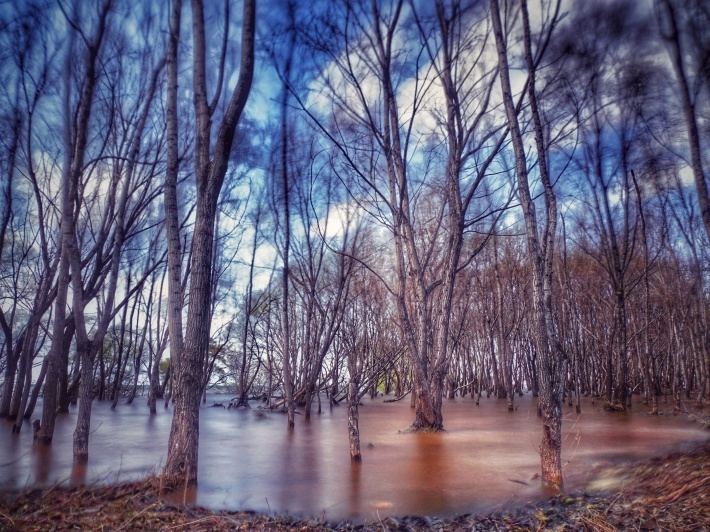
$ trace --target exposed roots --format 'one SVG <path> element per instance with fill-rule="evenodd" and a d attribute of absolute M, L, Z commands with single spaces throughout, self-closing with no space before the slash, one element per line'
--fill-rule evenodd
<path fill-rule="evenodd" d="M 623 405 L 616 401 L 612 403 L 605 401 L 603 409 L 606 411 L 623 411 L 624 409 Z"/>
<path fill-rule="evenodd" d="M 445 432 L 445 429 L 442 427 L 429 427 L 427 426 L 423 427 L 419 427 L 413 424 L 407 428 L 398 432 L 403 433 L 418 433 L 422 434 L 431 433 L 436 433 Z"/>

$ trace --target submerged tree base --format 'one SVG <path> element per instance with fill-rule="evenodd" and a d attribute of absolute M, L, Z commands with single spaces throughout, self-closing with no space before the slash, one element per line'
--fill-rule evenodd
<path fill-rule="evenodd" d="M 436 433 L 445 432 L 445 429 L 442 427 L 422 426 L 424 427 L 416 426 L 414 423 L 407 428 L 398 432 L 403 433 Z"/>
<path fill-rule="evenodd" d="M 404 529 L 419 531 L 442 528 L 448 531 L 557 528 L 587 530 L 662 529 L 697 530 L 710 528 L 710 505 L 700 502 L 710 500 L 710 442 L 692 450 L 670 454 L 646 463 L 605 469 L 599 473 L 598 478 L 613 478 L 623 483 L 623 491 L 561 494 L 553 498 L 487 515 L 471 514 L 448 518 L 422 516 L 390 517 L 376 523 L 361 525 L 328 522 L 324 519 L 297 520 L 290 517 L 278 517 L 249 512 L 214 511 L 199 507 L 171 504 L 160 498 L 160 478 L 152 477 L 145 481 L 105 486 L 55 487 L 25 491 L 8 491 L 0 493 L 0 529 L 7 531 L 82 529 L 156 530 L 187 527 L 191 530 L 360 530 Z"/>

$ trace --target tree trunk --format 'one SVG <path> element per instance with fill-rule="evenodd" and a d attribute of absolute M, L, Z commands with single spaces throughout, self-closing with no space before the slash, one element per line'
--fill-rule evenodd
<path fill-rule="evenodd" d="M 73 54 L 73 40 L 70 38 L 66 56 L 65 89 L 66 96 L 64 144 L 66 155 L 62 177 L 61 255 L 59 271 L 55 320 L 47 379 L 44 397 L 43 420 L 36 440 L 41 444 L 51 444 L 57 407 L 57 385 L 67 366 L 61 359 L 68 341 L 64 328 L 65 322 L 64 315 L 66 307 L 70 271 L 73 291 L 74 328 L 78 344 L 89 344 L 86 334 L 83 312 L 83 290 L 80 252 L 75 231 L 75 212 L 79 186 L 84 170 L 84 162 L 88 140 L 94 93 L 98 78 L 97 69 L 98 57 L 105 33 L 107 16 L 111 7 L 111 0 L 106 0 L 100 8 L 96 30 L 91 39 L 83 39 L 87 47 L 84 77 L 77 111 L 73 116 L 70 109 L 70 89 Z M 113 303 L 109 301 L 106 305 L 110 312 Z M 63 406 L 64 401 L 60 401 L 59 407 Z"/>
<path fill-rule="evenodd" d="M 617 296 L 617 306 L 616 313 L 618 321 L 618 326 L 617 328 L 619 336 L 618 345 L 619 347 L 614 370 L 616 383 L 613 404 L 625 411 L 627 409 L 628 389 L 628 362 L 627 335 L 626 298 L 622 290 Z"/>
<path fill-rule="evenodd" d="M 212 284 L 212 264 L 215 216 L 218 198 L 228 166 L 235 131 L 248 97 L 254 73 L 255 0 L 244 0 L 241 67 L 239 78 L 219 129 L 214 155 L 210 161 L 210 118 L 218 99 L 219 91 L 212 106 L 207 105 L 206 52 L 203 5 L 201 0 L 193 0 L 193 70 L 194 102 L 196 121 L 195 152 L 197 199 L 192 247 L 192 263 L 190 283 L 187 328 L 174 386 L 175 401 L 166 462 L 163 474 L 164 485 L 168 488 L 197 484 L 200 398 L 203 386 L 203 368 L 209 345 Z M 174 15 L 170 21 L 177 20 L 179 25 L 179 15 Z M 171 276 L 169 283 L 173 291 L 174 280 Z"/>
<path fill-rule="evenodd" d="M 28 360 L 27 364 L 30 369 L 25 372 L 24 385 L 14 424 L 12 429 L 13 433 L 19 433 L 23 424 L 24 414 L 28 401 L 30 393 L 32 381 L 32 371 L 33 353 L 34 349 L 28 349 L 26 346 L 24 355 Z"/>
<path fill-rule="evenodd" d="M 150 369 L 149 374 L 149 385 L 148 406 L 150 415 L 157 415 L 157 410 L 156 406 L 158 398 L 162 396 L 160 382 L 160 363 L 162 356 L 162 349 L 160 346 L 154 358 L 153 364 Z M 170 367 L 172 369 L 172 359 Z"/>
<path fill-rule="evenodd" d="M 25 359 L 25 365 L 28 369 L 24 375 L 24 384 L 21 391 L 21 395 L 15 416 L 13 428 L 13 433 L 19 433 L 22 426 L 25 412 L 32 387 L 32 366 L 35 355 L 35 347 L 39 331 L 39 323 L 33 311 L 28 319 L 27 328 L 27 337 L 23 347 L 23 352 L 21 356 Z"/>
<path fill-rule="evenodd" d="M 528 68 L 528 88 L 530 105 L 535 127 L 535 136 L 541 180 L 545 191 L 546 222 L 542 239 L 537 235 L 538 228 L 536 208 L 530 193 L 525 150 L 511 91 L 506 45 L 501 22 L 498 0 L 491 0 L 492 21 L 498 56 L 502 93 L 515 156 L 518 191 L 524 217 L 527 241 L 527 252 L 531 267 L 533 290 L 533 331 L 537 353 L 538 378 L 540 390 L 538 406 L 543 419 L 543 435 L 540 447 L 542 478 L 545 483 L 558 487 L 562 485 L 561 449 L 562 443 L 562 403 L 560 385 L 562 370 L 554 323 L 551 297 L 552 264 L 556 223 L 556 200 L 547 171 L 542 126 L 538 112 L 535 88 L 535 66 L 532 55 L 529 21 L 526 0 L 522 0 L 522 6 L 526 64 Z"/>
<path fill-rule="evenodd" d="M 89 454 L 88 443 L 90 431 L 91 411 L 91 405 L 93 400 L 94 374 L 94 368 L 92 352 L 93 347 L 90 342 L 80 346 L 77 344 L 77 352 L 76 356 L 80 356 L 82 360 L 81 369 L 81 379 L 79 395 L 79 408 L 77 414 L 77 422 L 73 437 L 73 458 L 74 464 L 87 464 Z"/>
<path fill-rule="evenodd" d="M 116 364 L 116 373 L 110 397 L 112 401 L 111 410 L 116 408 L 121 391 L 121 388 L 132 344 L 132 325 L 134 314 L 139 298 L 136 298 L 134 303 L 131 307 L 130 318 L 128 322 L 129 326 L 129 337 L 128 346 L 125 345 L 126 327 L 126 321 L 128 308 L 128 304 L 125 305 L 121 321 L 120 336 L 117 349 L 118 353 L 118 360 Z M 129 267 L 128 279 L 126 285 L 126 298 L 128 298 L 130 290 L 131 271 Z M 127 352 L 124 356 L 124 346 Z"/>
<path fill-rule="evenodd" d="M 291 242 L 290 191 L 288 159 L 289 151 L 288 123 L 287 119 L 289 87 L 293 53 L 289 51 L 284 70 L 284 81 L 281 110 L 281 187 L 283 215 L 284 239 L 282 281 L 282 357 L 284 398 L 287 415 L 287 427 L 290 431 L 295 428 L 295 410 L 292 369 L 292 353 L 289 308 L 289 258 Z M 293 51 L 294 36 L 291 32 L 289 50 Z M 289 4 L 289 15 L 292 22 L 294 17 L 293 7 Z"/>
<path fill-rule="evenodd" d="M 358 390 L 359 384 L 357 378 L 353 379 L 352 376 L 348 386 L 347 398 L 348 412 L 348 427 L 350 458 L 352 462 L 362 462 L 360 446 L 359 419 L 359 410 L 358 412 L 359 402 Z"/>
<path fill-rule="evenodd" d="M 680 34 L 676 17 L 676 12 L 671 0 L 660 0 L 664 7 L 666 16 L 664 20 L 660 22 L 662 27 L 667 22 L 670 26 L 670 31 L 664 37 L 669 44 L 669 53 L 679 87 L 680 102 L 686 124 L 690 151 L 691 167 L 695 181 L 702 220 L 707 236 L 710 237 L 710 196 L 702 164 L 702 155 L 700 143 L 700 135 L 694 103 L 691 99 L 691 91 L 685 70 L 683 58 L 683 53 Z"/>
<path fill-rule="evenodd" d="M 133 384 L 127 400 L 127 404 L 132 404 L 137 392 L 138 383 L 141 367 L 141 361 L 147 335 L 150 328 L 150 314 L 152 307 L 154 289 L 156 276 L 151 277 L 151 284 L 145 311 L 145 323 L 141 335 L 140 343 L 137 347 L 134 359 L 134 375 Z"/>
<path fill-rule="evenodd" d="M 18 361 L 17 368 L 17 379 L 14 387 L 5 383 L 4 386 L 8 387 L 12 392 L 9 410 L 7 416 L 9 421 L 13 421 L 17 420 L 21 398 L 23 394 L 25 383 L 25 376 L 27 372 L 27 358 L 23 356 L 24 349 L 21 349 L 17 357 Z M 31 373 L 31 369 L 30 367 L 29 373 Z"/>
<path fill-rule="evenodd" d="M 65 413 L 69 412 L 69 406 L 74 400 L 71 392 L 70 377 L 73 377 L 74 383 L 78 378 L 80 367 L 80 357 L 75 357 L 71 374 L 69 371 L 69 357 L 75 332 L 75 321 L 74 317 L 71 313 L 65 323 L 63 338 L 63 344 L 61 353 L 59 379 L 57 395 L 57 413 Z"/>
<path fill-rule="evenodd" d="M 69 285 L 69 264 L 68 243 L 73 231 L 73 214 L 72 177 L 71 122 L 72 116 L 71 107 L 71 86 L 73 55 L 73 31 L 70 35 L 63 74 L 64 104 L 63 112 L 64 126 L 64 147 L 65 151 L 61 179 L 61 214 L 59 248 L 60 261 L 57 274 L 57 283 L 51 347 L 47 357 L 48 361 L 43 396 L 42 420 L 39 431 L 35 435 L 35 441 L 41 445 L 51 445 L 55 426 L 58 401 L 58 393 L 64 345 L 65 320 Z"/>
<path fill-rule="evenodd" d="M 45 357 L 42 364 L 39 375 L 32 390 L 29 401 L 25 410 L 24 411 L 24 418 L 29 420 L 33 413 L 41 390 L 48 371 L 49 361 L 49 357 Z"/>
<path fill-rule="evenodd" d="M 6 341 L 7 350 L 5 350 L 6 358 L 5 376 L 2 393 L 0 400 L 0 418 L 5 418 L 10 415 L 12 398 L 15 387 L 15 381 L 17 374 L 18 366 L 18 362 L 20 358 L 18 348 L 12 345 L 12 338 L 10 335 L 9 342 Z"/>

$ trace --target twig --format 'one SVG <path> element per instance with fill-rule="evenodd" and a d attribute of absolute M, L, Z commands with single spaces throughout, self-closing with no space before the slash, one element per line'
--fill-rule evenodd
<path fill-rule="evenodd" d="M 134 515 L 124 523 L 116 530 L 120 530 L 119 531 L 124 529 L 135 519 L 146 512 L 151 508 L 157 504 L 158 503 L 153 503 L 148 506 L 136 514 Z"/>
<path fill-rule="evenodd" d="M 188 464 L 187 466 L 186 473 L 184 489 L 183 496 L 183 506 L 186 506 L 187 492 L 189 480 L 190 469 L 190 465 Z"/>
<path fill-rule="evenodd" d="M 10 522 L 12 527 L 16 526 L 12 518 L 5 514 L 1 512 L 0 511 L 0 516 L 4 517 L 6 519 Z"/>
<path fill-rule="evenodd" d="M 523 485 L 528 486 L 529 484 L 523 481 L 518 480 L 514 479 L 507 479 L 508 481 L 519 484 Z"/>
<path fill-rule="evenodd" d="M 710 480 L 707 478 L 701 478 L 691 483 L 685 485 L 673 492 L 664 496 L 655 498 L 648 501 L 655 504 L 660 503 L 677 502 L 681 497 L 689 492 L 694 491 L 698 488 L 702 486 Z"/>
<path fill-rule="evenodd" d="M 382 527 L 383 531 L 389 531 L 389 527 L 382 521 L 382 519 L 379 514 L 379 510 L 377 510 L 376 513 L 377 517 L 379 522 Z"/>
<path fill-rule="evenodd" d="M 50 495 L 55 489 L 59 487 L 61 483 L 66 481 L 68 479 L 66 478 L 65 478 L 61 481 L 56 481 L 46 492 L 42 494 L 41 498 L 43 499 Z"/>
<path fill-rule="evenodd" d="M 562 444 L 564 444 L 569 436 L 572 432 L 576 426 L 581 417 L 581 415 L 580 413 L 577 417 L 577 418 L 571 428 L 570 428 L 568 433 L 566 437 L 563 439 Z"/>
<path fill-rule="evenodd" d="M 217 518 L 217 516 L 211 515 L 213 516 L 202 517 L 204 518 L 196 519 L 196 520 L 164 528 L 163 530 L 172 530 L 183 527 L 190 526 L 197 523 L 210 520 Z"/>
<path fill-rule="evenodd" d="M 119 465 L 117 473 L 116 471 L 115 483 L 118 483 L 122 467 L 122 464 L 123 454 L 120 455 L 120 460 Z"/>
<path fill-rule="evenodd" d="M 623 494 L 623 488 L 622 486 L 622 491 L 620 491 L 617 495 L 611 502 L 607 508 L 604 513 L 607 514 L 609 513 L 612 507 L 616 502 Z"/>
<path fill-rule="evenodd" d="M 401 400 L 406 397 L 410 392 L 411 394 L 411 389 L 410 389 L 402 395 L 394 399 L 389 399 L 382 401 L 385 403 L 392 403 L 397 402 Z"/>
<path fill-rule="evenodd" d="M 475 384 L 476 380 L 475 379 L 471 381 L 458 387 L 454 390 L 456 392 L 463 388 L 472 385 L 470 384 Z"/>
<path fill-rule="evenodd" d="M 509 498 L 494 507 L 494 508 L 501 509 L 511 501 L 517 494 L 517 492 L 514 492 L 513 494 L 508 497 Z M 513 481 L 511 482 L 515 482 L 517 481 Z"/>
<path fill-rule="evenodd" d="M 30 451 L 26 452 L 15 459 L 5 463 L 0 464 L 0 467 L 4 467 L 9 466 L 18 462 L 22 459 L 29 454 Z"/>
<path fill-rule="evenodd" d="M 541 454 L 540 447 L 538 444 L 536 447 L 532 432 L 529 432 L 529 435 L 531 443 L 533 447 L 538 454 Z"/>
<path fill-rule="evenodd" d="M 697 422 L 703 425 L 710 427 L 710 421 L 707 421 L 699 416 L 689 411 L 685 403 L 685 401 L 682 402 L 683 409 L 687 415 L 694 419 Z"/>
<path fill-rule="evenodd" d="M 576 437 L 575 438 L 576 443 L 577 441 L 577 445 L 575 447 L 571 457 L 567 460 L 563 466 L 564 467 L 570 463 L 572 462 L 572 461 L 575 457 L 578 450 L 579 445 L 581 441 L 581 433 L 578 432 Z"/>
<path fill-rule="evenodd" d="M 614 532 L 616 529 L 610 526 L 605 522 L 600 521 L 600 520 L 596 515 L 589 513 L 593 516 L 592 520 L 585 517 L 581 517 L 582 521 L 588 524 L 592 530 L 597 530 L 607 532 Z"/>

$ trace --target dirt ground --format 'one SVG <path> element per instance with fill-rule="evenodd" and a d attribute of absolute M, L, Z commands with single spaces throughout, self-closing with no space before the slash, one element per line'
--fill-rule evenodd
<path fill-rule="evenodd" d="M 170 503 L 160 496 L 159 480 L 153 477 L 142 482 L 68 488 L 56 486 L 50 489 L 0 493 L 0 531 L 91 530 L 267 530 L 271 531 L 312 530 L 413 531 L 434 530 L 456 531 L 471 530 L 580 530 L 601 531 L 624 530 L 668 530 L 689 531 L 710 530 L 710 442 L 693 449 L 667 455 L 648 462 L 606 469 L 598 473 L 602 478 L 622 480 L 623 491 L 583 492 L 562 493 L 550 499 L 488 515 L 469 514 L 446 519 L 424 516 L 390 518 L 364 525 L 291 519 L 247 512 L 227 512 Z"/>

